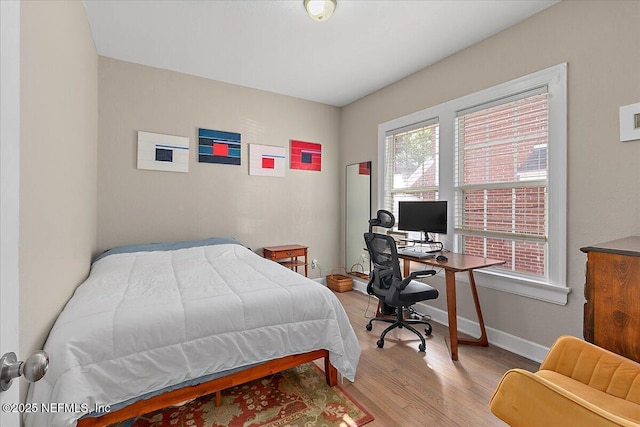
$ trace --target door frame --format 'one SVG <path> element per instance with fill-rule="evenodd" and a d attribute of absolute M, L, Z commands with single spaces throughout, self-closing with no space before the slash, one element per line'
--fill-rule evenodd
<path fill-rule="evenodd" d="M 0 355 L 9 352 L 19 353 L 19 266 L 18 262 L 19 244 L 19 189 L 20 167 L 20 15 L 21 1 L 0 1 L 0 91 L 2 95 L 0 103 L 0 278 Z M 18 403 L 20 398 L 19 382 L 15 380 L 13 386 L 8 390 L 0 393 L 0 403 Z M 13 426 L 20 425 L 20 413 L 0 411 L 0 425 Z"/>

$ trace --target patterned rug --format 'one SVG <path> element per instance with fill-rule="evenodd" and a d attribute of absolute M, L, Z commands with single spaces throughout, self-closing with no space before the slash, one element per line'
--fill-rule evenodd
<path fill-rule="evenodd" d="M 324 427 L 334 426 L 349 427 L 361 426 L 373 420 L 373 416 L 362 407 L 339 386 L 329 387 L 326 383 L 323 371 L 311 362 L 277 374 L 223 391 L 221 407 L 215 407 L 215 395 L 204 396 L 179 407 L 168 408 L 114 425 L 118 427 L 223 427 L 283 427 L 287 426 Z"/>

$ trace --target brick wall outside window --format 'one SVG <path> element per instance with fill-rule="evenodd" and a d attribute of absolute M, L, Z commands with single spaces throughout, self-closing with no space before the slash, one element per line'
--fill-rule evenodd
<path fill-rule="evenodd" d="M 547 223 L 547 151 L 548 143 L 546 94 L 532 96 L 470 113 L 458 118 L 458 157 L 462 189 L 458 194 L 458 207 L 456 227 L 463 233 L 470 231 L 463 239 L 464 253 L 506 260 L 506 264 L 502 268 L 512 271 L 540 276 L 545 275 Z"/>

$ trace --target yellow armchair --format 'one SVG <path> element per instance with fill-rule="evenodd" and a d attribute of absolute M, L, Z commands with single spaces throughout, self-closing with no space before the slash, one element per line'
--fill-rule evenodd
<path fill-rule="evenodd" d="M 549 351 L 538 372 L 534 373 L 520 369 L 512 369 L 504 375 L 491 400 L 490 406 L 492 413 L 513 427 L 540 426 L 584 427 L 589 426 L 613 426 L 640 427 L 640 364 L 574 337 L 563 336 L 556 341 Z"/>

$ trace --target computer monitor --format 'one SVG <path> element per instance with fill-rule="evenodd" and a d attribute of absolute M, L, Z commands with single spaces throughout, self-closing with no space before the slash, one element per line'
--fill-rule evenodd
<path fill-rule="evenodd" d="M 406 231 L 419 231 L 424 232 L 428 240 L 428 233 L 447 234 L 447 201 L 400 201 L 398 215 L 398 229 Z"/>

